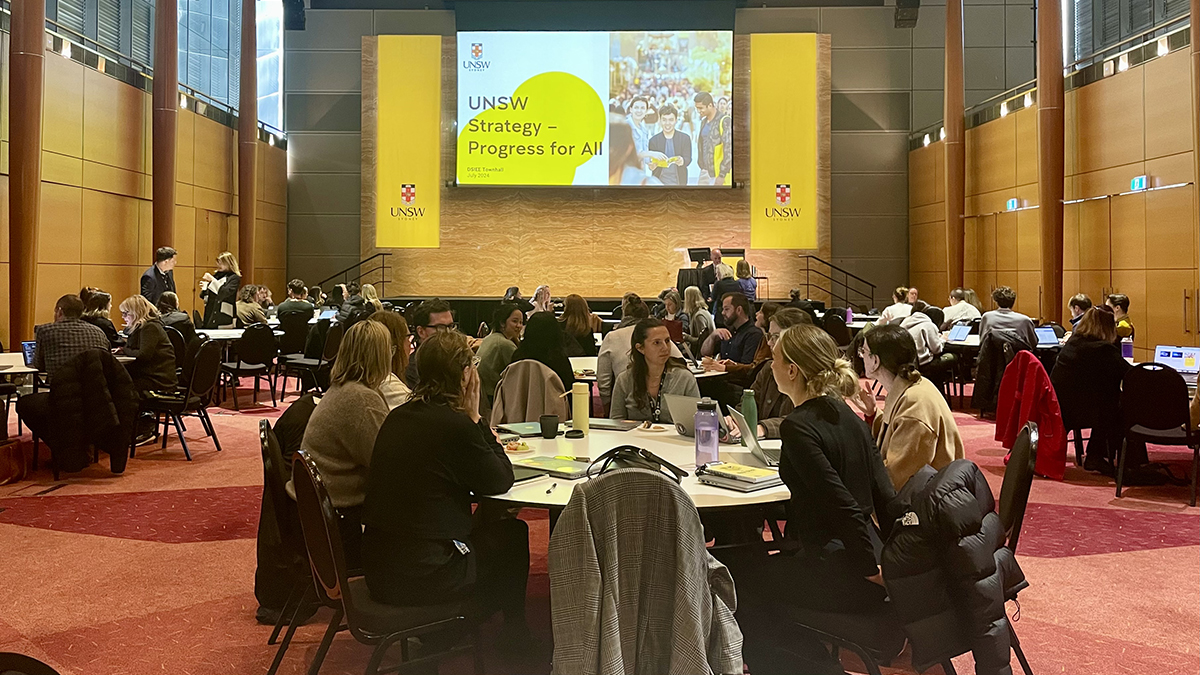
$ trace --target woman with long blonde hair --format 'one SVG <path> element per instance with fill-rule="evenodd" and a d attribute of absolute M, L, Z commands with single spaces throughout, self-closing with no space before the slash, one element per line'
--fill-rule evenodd
<path fill-rule="evenodd" d="M 419 377 L 411 401 L 393 410 L 379 431 L 374 450 L 363 513 L 363 569 L 373 601 L 406 607 L 465 600 L 479 609 L 472 620 L 483 620 L 496 610 L 503 610 L 505 625 L 500 634 L 509 642 L 525 633 L 524 610 L 529 561 L 527 525 L 517 518 L 472 518 L 472 501 L 481 496 L 504 494 L 514 483 L 512 465 L 480 411 L 480 379 L 468 338 L 456 331 L 439 331 L 421 341 L 417 362 Z"/>
<path fill-rule="evenodd" d="M 391 371 L 379 388 L 390 410 L 407 402 L 411 396 L 411 390 L 404 381 L 405 372 L 408 366 L 411 347 L 411 335 L 407 322 L 401 314 L 392 311 L 380 310 L 368 315 L 367 320 L 378 322 L 387 328 L 391 337 L 392 348 Z"/>
<path fill-rule="evenodd" d="M 122 355 L 134 357 L 134 361 L 125 365 L 138 392 L 173 390 L 177 383 L 175 354 L 173 347 L 161 322 L 159 312 L 147 299 L 140 295 L 134 295 L 122 301 L 119 307 L 128 335 L 126 345 L 117 351 Z"/>
<path fill-rule="evenodd" d="M 594 334 L 601 332 L 602 322 L 599 317 L 591 312 L 586 299 L 577 294 L 570 294 L 565 298 L 563 315 L 558 319 L 562 324 L 564 334 L 567 336 L 567 350 L 568 356 L 598 356 L 598 349 L 595 340 Z"/>
<path fill-rule="evenodd" d="M 843 399 L 857 393 L 858 377 L 829 334 L 811 324 L 801 324 L 785 329 L 775 343 L 771 367 L 779 390 L 793 401 L 795 408 L 781 424 L 782 449 L 779 474 L 791 492 L 789 528 L 795 527 L 803 546 L 797 555 L 765 556 L 733 552 L 725 557 L 734 577 L 738 579 L 738 620 L 743 627 L 745 660 L 756 669 L 775 660 L 769 636 L 790 607 L 799 606 L 818 611 L 865 613 L 883 609 L 886 596 L 875 551 L 881 538 L 872 518 L 878 510 L 880 523 L 890 524 L 883 509 L 896 495 L 868 427 Z M 794 645 L 800 653 L 818 662 L 799 669 L 803 672 L 822 672 L 836 663 L 816 642 Z"/>
<path fill-rule="evenodd" d="M 360 566 L 361 530 L 361 513 L 377 433 L 389 411 L 379 388 L 391 372 L 392 364 L 391 340 L 388 329 L 380 322 L 360 321 L 346 331 L 331 372 L 331 385 L 315 409 L 306 427 L 301 445 L 320 469 L 334 507 L 338 509 L 348 566 Z"/>
<path fill-rule="evenodd" d="M 200 295 L 205 304 L 203 323 L 205 328 L 233 327 L 237 314 L 235 306 L 241 281 L 240 266 L 232 253 L 227 251 L 218 255 L 216 259 L 216 269 L 214 273 L 205 272 L 200 282 Z"/>
<path fill-rule="evenodd" d="M 698 358 L 701 346 L 714 329 L 713 317 L 709 312 L 708 307 L 699 288 L 695 286 L 688 286 L 684 292 L 684 311 L 689 317 L 686 340 L 694 358 Z"/>
<path fill-rule="evenodd" d="M 372 284 L 366 283 L 361 285 L 361 295 L 367 303 L 373 307 L 375 311 L 382 311 L 383 307 L 382 303 L 375 288 Z"/>

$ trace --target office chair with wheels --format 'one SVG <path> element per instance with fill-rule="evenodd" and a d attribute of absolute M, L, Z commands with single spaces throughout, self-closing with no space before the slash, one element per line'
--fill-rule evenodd
<path fill-rule="evenodd" d="M 1141 363 L 1128 371 L 1123 379 L 1121 397 L 1121 411 L 1126 433 L 1120 449 L 1116 481 L 1116 497 L 1122 497 L 1127 446 L 1130 441 L 1169 446 L 1185 446 L 1191 448 L 1193 453 L 1190 506 L 1197 506 L 1197 481 L 1200 470 L 1200 430 L 1192 428 L 1190 417 L 1188 387 L 1182 376 L 1171 367 L 1156 363 Z"/>

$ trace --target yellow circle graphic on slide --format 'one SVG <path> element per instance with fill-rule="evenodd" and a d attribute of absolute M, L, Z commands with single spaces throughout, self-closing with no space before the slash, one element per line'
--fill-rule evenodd
<path fill-rule="evenodd" d="M 599 95 L 588 83 L 573 74 L 562 72 L 548 72 L 536 75 L 522 83 L 510 97 L 471 97 L 471 104 L 488 107 L 464 124 L 460 123 L 457 163 L 459 178 L 463 183 L 507 185 L 570 185 L 574 183 L 576 169 L 585 162 L 602 153 L 606 119 L 605 108 Z"/>

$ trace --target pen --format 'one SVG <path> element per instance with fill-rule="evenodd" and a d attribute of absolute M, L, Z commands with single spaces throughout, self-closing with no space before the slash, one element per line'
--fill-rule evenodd
<path fill-rule="evenodd" d="M 571 461 L 590 463 L 590 458 L 585 456 L 572 456 L 560 455 L 555 457 L 555 459 L 559 459 Z"/>
<path fill-rule="evenodd" d="M 555 489 L 557 487 L 557 483 L 553 483 L 546 491 L 547 495 L 551 494 Z"/>

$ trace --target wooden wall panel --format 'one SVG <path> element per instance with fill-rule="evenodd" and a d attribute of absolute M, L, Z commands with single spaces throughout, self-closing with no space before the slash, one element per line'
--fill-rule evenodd
<path fill-rule="evenodd" d="M 82 262 L 94 264 L 109 264 L 148 265 L 149 254 L 139 251 L 139 215 L 137 201 L 132 198 L 84 189 L 83 198 L 84 221 L 90 225 L 83 230 L 83 247 Z M 107 227 L 96 227 L 101 223 L 106 223 Z"/>
<path fill-rule="evenodd" d="M 932 204 L 938 201 L 937 192 L 938 175 L 936 169 L 936 157 L 943 152 L 943 143 L 939 141 L 924 147 L 913 150 L 909 153 L 909 204 L 910 208 Z"/>
<path fill-rule="evenodd" d="M 1164 57 L 1152 60 L 1142 67 L 1145 73 L 1145 158 L 1152 158 L 1191 151 L 1193 147 L 1192 112 L 1188 96 L 1178 95 L 1180 89 L 1187 90 L 1191 75 L 1187 50 L 1179 50 Z"/>
<path fill-rule="evenodd" d="M 40 262 L 80 264 L 81 259 L 82 192 L 81 188 L 50 183 L 43 183 L 41 195 L 41 225 L 38 238 L 38 254 Z"/>
<path fill-rule="evenodd" d="M 1145 267 L 1153 269 L 1196 269 L 1195 219 L 1193 213 L 1193 203 L 1194 185 L 1182 188 L 1151 192 L 1144 195 L 1145 212 L 1144 227 L 1145 238 L 1144 253 Z"/>
<path fill-rule="evenodd" d="M 546 282 L 557 295 L 574 292 L 593 297 L 618 297 L 625 292 L 654 293 L 675 283 L 676 271 L 685 264 L 684 248 L 709 245 L 749 246 L 749 194 L 747 189 L 665 190 L 614 188 L 442 188 L 441 197 L 440 249 L 390 249 L 393 280 L 387 294 L 499 296 L 512 284 L 529 289 Z M 374 255 L 373 142 L 374 38 L 364 38 L 362 256 Z M 452 37 L 443 39 L 443 138 L 442 175 L 447 182 L 455 178 L 455 45 Z M 747 256 L 769 280 L 770 295 L 780 298 L 801 281 L 797 250 L 750 250 Z M 738 181 L 749 181 L 749 97 L 734 98 L 734 175 Z M 818 120 L 824 127 L 823 169 L 824 185 L 818 192 L 824 219 L 819 227 L 817 255 L 829 260 L 828 113 Z M 735 36 L 735 91 L 749 90 L 749 42 L 747 36 Z M 828 83 L 828 37 L 818 39 L 820 66 Z"/>
<path fill-rule="evenodd" d="M 973 129 L 966 131 L 966 194 L 970 195 L 1010 188 L 1016 185 L 1016 166 L 1017 162 L 1016 141 L 1016 124 L 1015 115 L 1010 115 Z"/>
<path fill-rule="evenodd" d="M 1015 127 L 1015 150 L 1016 154 L 1015 181 L 1016 185 L 1036 185 L 1038 177 L 1038 167 L 1037 146 L 1038 142 L 1037 105 L 1017 111 L 1009 116 L 1014 118 Z M 1027 203 L 1031 205 L 1041 203 L 1037 200 L 1035 187 L 1032 199 Z"/>
<path fill-rule="evenodd" d="M 1146 234 L 1146 194 L 1134 194 L 1112 197 L 1110 201 L 1111 212 L 1109 229 L 1111 252 L 1111 264 L 1113 269 L 1145 269 L 1147 260 L 1146 251 L 1147 247 Z"/>
<path fill-rule="evenodd" d="M 54 92 L 54 97 L 47 96 L 43 105 L 42 149 L 73 157 L 82 157 L 83 150 L 84 90 L 84 73 L 86 69 L 81 63 L 63 58 L 46 58 L 44 66 L 44 92 Z M 8 101 L 6 97 L 4 104 L 7 109 Z"/>
<path fill-rule="evenodd" d="M 1076 143 L 1078 163 L 1077 171 L 1084 172 L 1140 161 L 1144 158 L 1144 141 L 1145 119 L 1143 68 L 1134 68 L 1115 77 L 1106 78 L 1076 90 Z"/>
<path fill-rule="evenodd" d="M 67 294 L 78 293 L 82 285 L 81 280 L 81 267 L 77 264 L 58 264 L 38 263 L 36 277 L 36 299 L 35 325 L 53 321 L 55 304 L 60 297 Z"/>
<path fill-rule="evenodd" d="M 83 151 L 84 159 L 133 171 L 148 173 L 149 167 L 145 161 L 145 145 L 150 137 L 144 133 L 147 93 L 119 82 L 106 75 L 90 69 L 84 69 Z M 46 101 L 52 100 L 56 94 L 46 89 Z"/>
<path fill-rule="evenodd" d="M 1018 269 L 1018 212 L 1003 212 L 995 215 L 996 231 L 996 270 L 1014 271 Z"/>

